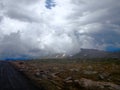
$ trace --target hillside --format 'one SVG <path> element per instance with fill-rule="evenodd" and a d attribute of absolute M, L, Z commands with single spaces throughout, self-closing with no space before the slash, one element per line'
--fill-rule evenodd
<path fill-rule="evenodd" d="M 80 49 L 82 50 L 78 53 L 72 56 L 74 57 L 71 58 L 120 58 L 120 52 L 109 52 L 95 49 Z"/>

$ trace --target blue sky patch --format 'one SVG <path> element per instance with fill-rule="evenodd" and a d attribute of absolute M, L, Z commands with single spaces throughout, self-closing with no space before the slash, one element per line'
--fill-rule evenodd
<path fill-rule="evenodd" d="M 54 1 L 55 0 L 46 0 L 46 4 L 45 7 L 49 9 L 53 9 L 51 8 L 56 6 L 56 5 Z"/>
<path fill-rule="evenodd" d="M 106 51 L 112 52 L 116 52 L 120 51 L 120 48 L 111 46 L 110 46 L 106 48 Z"/>

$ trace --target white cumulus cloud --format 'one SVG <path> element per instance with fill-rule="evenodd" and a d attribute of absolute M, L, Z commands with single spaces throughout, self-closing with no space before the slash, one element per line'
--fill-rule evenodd
<path fill-rule="evenodd" d="M 51 54 L 57 53 L 74 54 L 80 51 L 80 48 L 86 48 L 105 49 L 110 46 L 115 46 L 113 47 L 119 48 L 120 40 L 119 42 L 120 34 L 120 20 L 119 16 L 120 12 L 119 7 L 120 9 L 120 2 L 117 0 L 100 0 L 102 1 L 94 0 L 53 0 L 55 5 L 54 7 L 50 8 L 46 7 L 46 0 L 1 0 L 0 3 L 0 56 L 1 58 L 18 57 L 38 57 L 45 56 Z"/>

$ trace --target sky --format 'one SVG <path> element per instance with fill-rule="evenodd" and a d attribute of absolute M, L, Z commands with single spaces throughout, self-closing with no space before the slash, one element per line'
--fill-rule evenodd
<path fill-rule="evenodd" d="M 37 58 L 41 57 L 58 53 L 64 53 L 67 55 L 72 55 L 79 52 L 81 48 L 93 49 L 106 50 L 111 51 L 120 49 L 120 1 L 118 0 L 99 0 L 101 1 L 95 0 L 0 0 L 0 59 L 11 58 Z"/>

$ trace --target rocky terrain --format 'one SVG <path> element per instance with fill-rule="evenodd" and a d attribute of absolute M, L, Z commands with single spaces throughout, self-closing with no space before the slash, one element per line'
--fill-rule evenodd
<path fill-rule="evenodd" d="M 51 60 L 39 60 L 21 61 L 16 61 L 12 62 L 19 70 L 21 72 L 28 76 L 29 78 L 35 82 L 38 86 L 41 85 L 47 89 L 45 90 L 120 90 L 120 60 L 118 59 L 106 59 L 108 60 L 96 61 L 81 60 L 79 61 L 72 60 L 70 61 L 62 62 L 62 60 L 57 61 Z"/>

